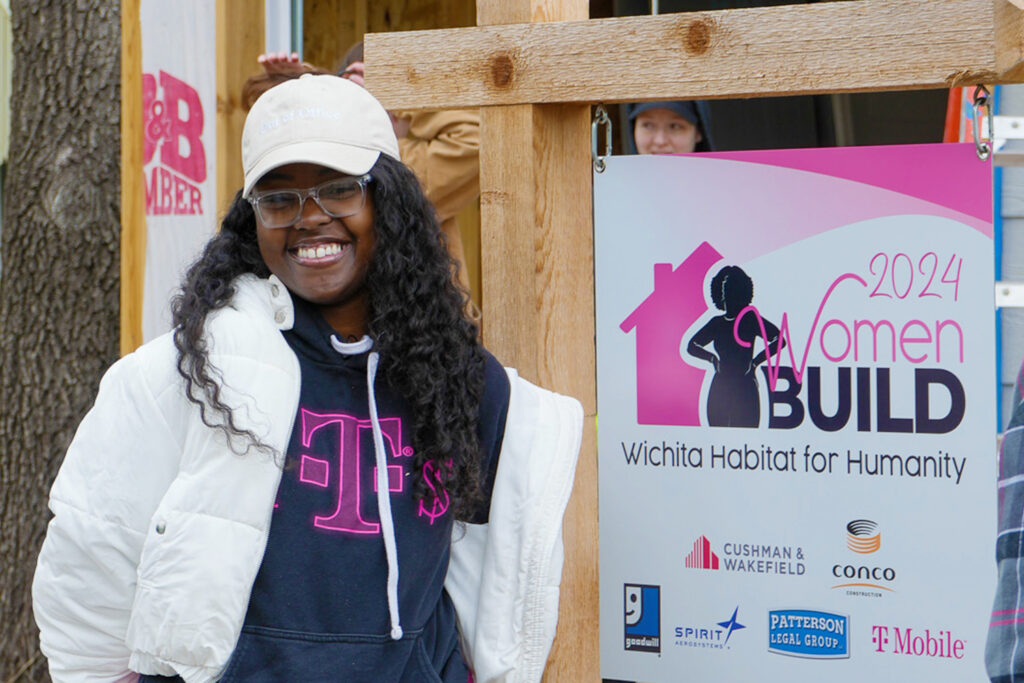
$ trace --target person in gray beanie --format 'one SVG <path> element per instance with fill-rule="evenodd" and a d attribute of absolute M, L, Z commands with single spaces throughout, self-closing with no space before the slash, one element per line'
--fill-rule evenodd
<path fill-rule="evenodd" d="M 669 101 L 634 103 L 627 105 L 628 129 L 627 154 L 652 154 L 706 152 L 714 150 L 710 130 L 710 108 L 705 100 L 689 101 Z"/>

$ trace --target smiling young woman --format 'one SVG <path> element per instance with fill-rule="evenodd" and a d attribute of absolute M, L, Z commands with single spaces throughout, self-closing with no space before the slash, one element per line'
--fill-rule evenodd
<path fill-rule="evenodd" d="M 366 90 L 337 76 L 309 76 L 282 83 L 261 96 L 248 115 L 243 135 L 245 183 L 215 236 L 189 271 L 173 307 L 174 330 L 112 365 L 70 448 L 51 493 L 52 520 L 39 560 L 32 597 L 42 645 L 54 681 L 87 680 L 263 681 L 540 681 L 554 634 L 562 553 L 560 528 L 581 439 L 582 409 L 576 401 L 530 385 L 481 347 L 433 210 L 416 179 L 401 162 L 389 115 Z"/>
<path fill-rule="evenodd" d="M 261 178 L 250 201 L 256 209 L 257 239 L 261 255 L 266 265 L 292 293 L 318 306 L 328 323 L 345 338 L 357 339 L 366 333 L 367 299 L 364 284 L 375 245 L 373 201 L 365 197 L 368 175 L 357 178 L 324 166 L 307 163 L 292 163 L 276 168 Z"/>

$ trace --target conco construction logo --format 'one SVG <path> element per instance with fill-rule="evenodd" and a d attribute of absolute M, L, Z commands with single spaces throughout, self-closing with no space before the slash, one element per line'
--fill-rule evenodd
<path fill-rule="evenodd" d="M 832 580 L 839 581 L 830 587 L 834 590 L 844 589 L 847 595 L 863 597 L 882 597 L 883 592 L 894 592 L 893 584 L 896 580 L 896 569 L 874 559 L 865 557 L 858 557 L 834 563 L 831 567 Z M 875 521 L 864 519 L 855 519 L 846 524 L 846 544 L 848 549 L 860 556 L 874 555 L 881 547 L 881 533 L 878 525 Z"/>
<path fill-rule="evenodd" d="M 834 659 L 850 657 L 849 636 L 849 616 L 808 609 L 780 609 L 770 611 L 768 620 L 769 632 L 769 652 L 790 656 L 818 659 Z"/>
<path fill-rule="evenodd" d="M 624 649 L 628 651 L 661 652 L 660 612 L 660 586 L 632 584 L 624 584 Z"/>

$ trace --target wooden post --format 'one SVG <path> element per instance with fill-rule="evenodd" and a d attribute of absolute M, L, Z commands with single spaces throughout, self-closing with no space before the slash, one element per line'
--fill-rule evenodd
<path fill-rule="evenodd" d="M 482 108 L 481 191 L 481 271 L 485 344 L 502 362 L 517 367 L 523 376 L 550 389 L 578 398 L 583 403 L 587 420 L 574 491 L 565 522 L 566 563 L 563 572 L 558 634 L 545 676 L 548 681 L 594 681 L 599 680 L 597 476 L 595 421 L 596 404 L 593 287 L 592 206 L 589 105 L 519 105 Z M 481 25 L 536 21 L 562 21 L 588 18 L 587 0 L 477 0 L 477 21 Z M 491 56 L 489 76 L 496 87 L 505 87 L 519 79 L 519 51 L 498 50 Z"/>
<path fill-rule="evenodd" d="M 144 140 L 143 127 L 141 29 L 139 0 L 121 0 L 122 45 L 121 58 L 121 233 L 120 350 L 122 355 L 130 352 L 142 344 L 142 315 L 146 238 L 145 199 L 145 180 L 143 172 Z"/>
<path fill-rule="evenodd" d="M 254 3 L 243 0 L 216 0 L 216 29 L 217 155 L 217 215 L 210 218 L 219 226 L 219 215 L 226 211 L 238 190 L 244 185 L 240 154 L 241 138 L 246 112 L 241 102 L 241 89 L 247 78 L 260 72 L 256 59 L 264 50 L 264 3 Z"/>

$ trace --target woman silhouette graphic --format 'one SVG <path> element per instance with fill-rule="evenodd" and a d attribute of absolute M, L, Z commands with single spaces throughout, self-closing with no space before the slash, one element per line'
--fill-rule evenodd
<path fill-rule="evenodd" d="M 756 315 L 744 315 L 736 326 L 737 315 L 746 307 L 750 305 L 753 297 L 753 284 L 751 279 L 739 266 L 724 266 L 713 278 L 709 287 L 713 304 L 724 313 L 709 320 L 688 342 L 687 352 L 696 358 L 710 362 L 715 371 L 707 397 L 707 419 L 710 426 L 757 428 L 760 420 L 759 392 L 754 369 L 767 359 L 766 349 L 754 356 L 754 341 L 763 334 Z M 763 319 L 765 347 L 773 356 L 784 346 L 777 326 Z M 705 349 L 711 343 L 715 352 Z"/>

